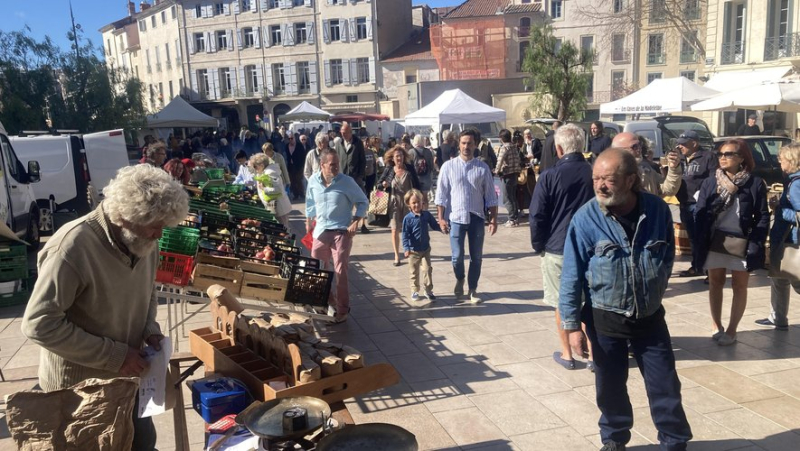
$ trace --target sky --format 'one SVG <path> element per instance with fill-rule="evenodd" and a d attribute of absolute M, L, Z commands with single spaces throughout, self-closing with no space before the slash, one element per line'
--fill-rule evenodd
<path fill-rule="evenodd" d="M 69 8 L 69 0 L 32 0 L 22 1 L 2 0 L 4 13 L 0 15 L 0 30 L 5 32 L 18 31 L 27 25 L 31 30 L 31 34 L 38 40 L 42 40 L 47 34 L 64 51 L 68 50 L 70 44 L 66 36 L 71 27 Z M 98 29 L 127 15 L 127 0 L 72 0 L 72 6 L 75 17 L 76 24 L 80 24 L 84 32 L 83 37 L 91 40 L 96 47 L 101 45 L 101 36 Z M 459 5 L 463 0 L 412 0 L 412 4 L 427 4 L 433 7 Z M 136 0 L 138 10 L 138 4 L 140 0 Z"/>

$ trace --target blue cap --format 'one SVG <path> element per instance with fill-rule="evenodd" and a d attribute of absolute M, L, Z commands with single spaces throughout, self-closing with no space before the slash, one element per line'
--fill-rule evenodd
<path fill-rule="evenodd" d="M 696 131 L 690 130 L 689 130 L 682 133 L 677 140 L 677 144 L 681 144 L 681 145 L 686 143 L 690 140 L 699 141 L 699 136 Z"/>

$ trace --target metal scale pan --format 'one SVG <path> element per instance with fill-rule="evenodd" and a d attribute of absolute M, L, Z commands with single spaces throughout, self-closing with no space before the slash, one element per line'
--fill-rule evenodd
<path fill-rule="evenodd" d="M 370 450 L 393 451 L 417 451 L 419 447 L 414 434 L 398 426 L 384 423 L 368 423 L 359 425 L 348 426 L 322 438 L 318 443 L 315 449 L 317 451 L 359 451 Z"/>

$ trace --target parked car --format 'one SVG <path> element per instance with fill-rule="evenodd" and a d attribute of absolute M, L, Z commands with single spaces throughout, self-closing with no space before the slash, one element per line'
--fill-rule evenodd
<path fill-rule="evenodd" d="M 628 122 L 624 126 L 622 131 L 635 133 L 648 139 L 653 143 L 653 160 L 657 159 L 675 147 L 677 138 L 685 131 L 694 130 L 699 136 L 701 146 L 708 149 L 713 148 L 713 135 L 705 122 L 695 117 L 674 115 L 676 116 L 660 116 L 645 120 Z"/>
<path fill-rule="evenodd" d="M 719 137 L 714 139 L 714 150 L 718 151 L 724 142 L 730 139 L 742 139 L 747 142 L 753 155 L 756 166 L 752 173 L 762 178 L 770 186 L 774 184 L 782 184 L 784 179 L 778 156 L 779 149 L 783 146 L 791 143 L 792 139 L 781 136 L 773 136 L 755 135 L 751 136 Z"/>
<path fill-rule="evenodd" d="M 27 164 L 27 169 L 17 157 L 12 144 L 2 123 L 0 123 L 0 169 L 2 173 L 0 177 L 0 220 L 4 221 L 15 234 L 37 249 L 39 244 L 39 234 L 40 214 L 31 184 L 39 182 L 40 178 L 38 161 L 30 160 Z"/>

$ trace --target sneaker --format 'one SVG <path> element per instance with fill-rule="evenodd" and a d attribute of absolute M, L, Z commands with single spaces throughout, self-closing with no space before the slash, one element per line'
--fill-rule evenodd
<path fill-rule="evenodd" d="M 717 341 L 719 341 L 722 336 L 725 335 L 724 328 L 723 328 L 712 334 L 712 340 Z"/>
<path fill-rule="evenodd" d="M 554 361 L 563 367 L 568 370 L 573 370 L 576 368 L 575 359 L 564 359 L 562 354 L 559 350 L 553 353 L 553 357 Z"/>
<path fill-rule="evenodd" d="M 336 314 L 336 310 L 334 306 L 328 304 L 327 315 L 328 316 L 334 317 Z"/>
<path fill-rule="evenodd" d="M 482 302 L 482 300 L 478 295 L 476 290 L 469 290 L 468 297 L 469 295 L 469 301 L 474 304 L 476 304 Z"/>
<path fill-rule="evenodd" d="M 413 292 L 411 296 L 411 300 L 414 301 L 419 301 L 420 297 L 418 292 Z"/>
<path fill-rule="evenodd" d="M 611 441 L 613 442 L 608 442 L 604 444 L 600 451 L 625 451 L 627 447 L 623 444 L 618 443 Z"/>
<path fill-rule="evenodd" d="M 762 326 L 768 327 L 772 327 L 776 330 L 784 331 L 788 330 L 788 325 L 784 325 L 780 326 L 775 324 L 770 318 L 763 318 L 765 319 L 760 319 L 755 321 L 756 324 Z"/>
<path fill-rule="evenodd" d="M 701 275 L 702 275 L 698 270 L 692 267 L 689 268 L 689 269 L 679 272 L 678 276 L 681 277 L 697 277 Z"/>
<path fill-rule="evenodd" d="M 454 294 L 457 299 L 458 299 L 464 296 L 464 279 L 458 279 L 454 288 Z"/>
<path fill-rule="evenodd" d="M 370 229 L 368 229 L 366 225 L 362 225 L 361 230 L 360 230 L 362 234 L 366 234 L 370 233 Z"/>
<path fill-rule="evenodd" d="M 727 334 L 723 334 L 716 343 L 720 346 L 729 346 L 734 344 L 738 341 L 737 340 L 736 336 L 731 337 L 731 336 Z"/>
<path fill-rule="evenodd" d="M 434 301 L 436 300 L 436 297 L 432 291 L 426 291 L 426 296 L 429 300 Z"/>
<path fill-rule="evenodd" d="M 504 225 L 505 227 L 514 228 L 512 227 L 517 227 L 517 222 L 512 220 L 508 220 Z"/>
<path fill-rule="evenodd" d="M 593 373 L 595 372 L 595 365 L 593 361 L 592 360 L 588 360 L 587 362 L 587 366 L 586 366 L 589 371 Z"/>

